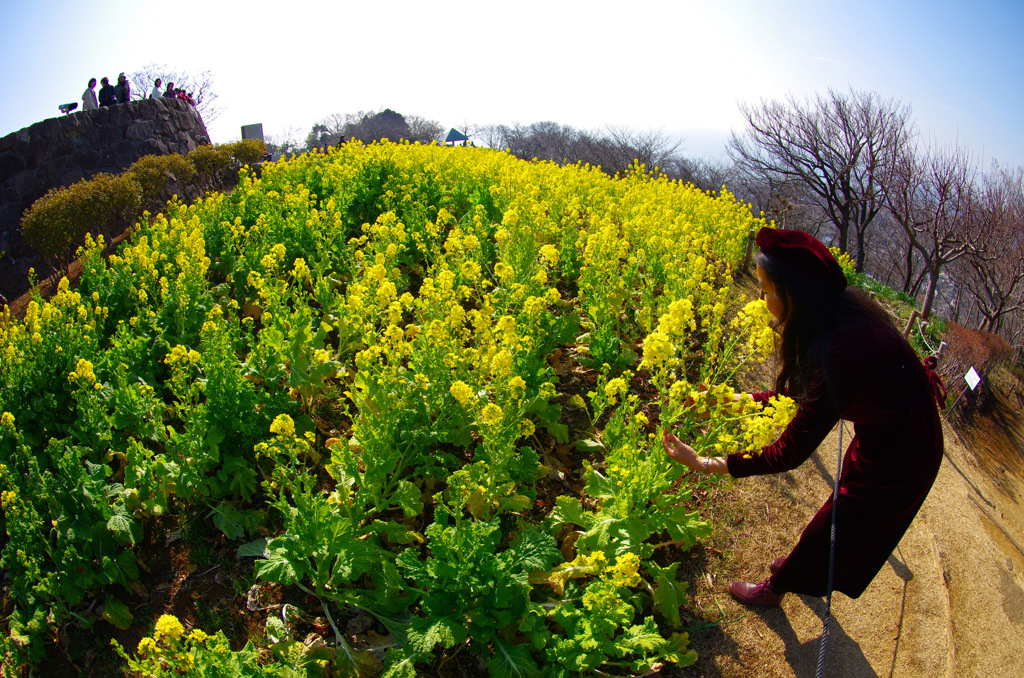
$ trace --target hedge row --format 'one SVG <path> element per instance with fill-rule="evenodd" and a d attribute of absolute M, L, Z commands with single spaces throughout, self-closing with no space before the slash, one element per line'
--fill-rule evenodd
<path fill-rule="evenodd" d="M 244 140 L 217 146 L 200 146 L 187 154 L 151 155 L 142 157 L 121 174 L 100 173 L 71 185 L 52 189 L 26 210 L 21 223 L 23 236 L 26 242 L 59 265 L 65 266 L 87 233 L 104 234 L 112 238 L 117 227 L 137 221 L 145 208 L 159 207 L 157 200 L 169 181 L 176 181 L 181 189 L 191 185 L 202 191 L 216 188 L 218 173 L 231 165 L 233 161 L 243 165 L 256 163 L 266 151 L 263 142 L 256 140 Z"/>

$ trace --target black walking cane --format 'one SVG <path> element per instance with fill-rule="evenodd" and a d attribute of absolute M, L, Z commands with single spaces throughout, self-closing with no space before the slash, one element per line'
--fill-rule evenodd
<path fill-rule="evenodd" d="M 830 555 L 829 562 L 826 607 L 816 673 L 816 678 L 823 678 L 824 662 L 829 631 L 830 614 L 833 586 L 835 559 L 836 527 L 836 516 L 839 491 L 839 480 L 842 468 L 843 454 L 842 440 L 843 434 L 843 422 L 840 418 L 840 424 L 837 467 L 833 495 L 833 504 L 831 515 Z"/>

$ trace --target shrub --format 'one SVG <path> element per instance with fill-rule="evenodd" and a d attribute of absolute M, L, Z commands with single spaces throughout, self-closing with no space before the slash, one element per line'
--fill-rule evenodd
<path fill-rule="evenodd" d="M 190 159 L 178 154 L 160 155 L 147 155 L 137 160 L 127 171 L 140 185 L 143 198 L 148 199 L 157 196 L 166 185 L 169 179 L 176 179 L 184 185 L 192 181 L 196 174 L 196 167 Z"/>
<path fill-rule="evenodd" d="M 202 178 L 210 178 L 218 171 L 225 169 L 230 165 L 231 159 L 230 155 L 224 147 L 216 147 L 209 145 L 204 145 L 196 148 L 187 154 L 187 159 L 191 161 L 197 172 Z"/>
<path fill-rule="evenodd" d="M 220 148 L 224 149 L 235 159 L 242 165 L 250 165 L 260 160 L 266 152 L 264 141 L 249 139 L 222 145 Z"/>
<path fill-rule="evenodd" d="M 118 175 L 102 173 L 67 187 L 52 189 L 25 211 L 21 225 L 25 241 L 49 258 L 57 258 L 60 263 L 66 264 L 73 249 L 83 240 L 86 233 L 99 232 L 114 235 L 108 230 L 116 220 L 132 221 L 138 218 L 143 192 L 139 182 L 129 173 Z"/>

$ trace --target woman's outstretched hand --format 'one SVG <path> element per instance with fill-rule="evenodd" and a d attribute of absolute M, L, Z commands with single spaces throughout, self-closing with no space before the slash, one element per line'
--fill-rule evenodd
<path fill-rule="evenodd" d="M 662 441 L 663 446 L 669 458 L 692 469 L 708 473 L 720 473 L 725 474 L 729 473 L 727 460 L 723 457 L 700 457 L 692 447 L 682 442 L 666 428 L 663 430 Z"/>
<path fill-rule="evenodd" d="M 702 470 L 701 465 L 701 461 L 693 448 L 682 442 L 666 428 L 663 430 L 662 443 L 666 452 L 671 459 L 688 467 L 695 470 Z"/>

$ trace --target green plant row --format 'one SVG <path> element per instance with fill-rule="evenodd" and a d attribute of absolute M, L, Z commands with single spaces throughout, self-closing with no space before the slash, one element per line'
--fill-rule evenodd
<path fill-rule="evenodd" d="M 251 560 L 257 578 L 314 599 L 330 628 L 312 639 L 280 613 L 268 613 L 265 633 L 240 652 L 170 616 L 126 654 L 132 672 L 171 676 L 189 656 L 197 675 L 225 675 L 216 671 L 317 675 L 418 676 L 466 649 L 496 676 L 637 675 L 665 663 L 693 662 L 679 614 L 686 588 L 673 558 L 710 533 L 693 506 L 691 480 L 660 451 L 659 425 L 673 423 L 707 455 L 757 449 L 773 438 L 793 413 L 786 400 L 763 409 L 748 398 L 734 399 L 730 383 L 737 368 L 772 351 L 765 303 L 741 299 L 732 282 L 754 219 L 730 194 L 708 195 L 638 167 L 613 180 L 595 168 L 523 162 L 496 150 L 357 143 L 265 167 L 259 180 L 247 175 L 230 195 L 215 194 L 144 221 L 115 255 L 103 259 L 103 241 L 87 238 L 77 290 L 62 281 L 53 299 L 32 301 L 23 320 L 0 317 L 0 526 L 8 536 L 0 553 L 8 615 L 0 641 L 10 673 L 37 665 L 60 628 L 72 623 L 108 635 L 114 627 L 152 629 L 153 619 L 134 619 L 130 596 L 141 576 L 137 557 L 158 523 L 201 513 Z M 356 611 L 374 618 L 382 643 L 374 653 L 345 632 L 344 618 Z M 271 665 L 257 647 L 270 643 Z"/>

